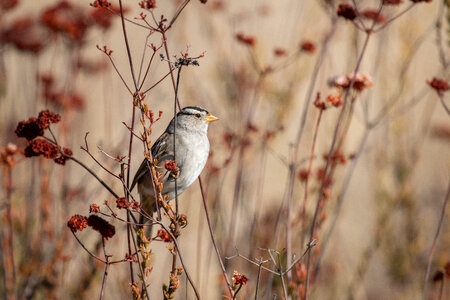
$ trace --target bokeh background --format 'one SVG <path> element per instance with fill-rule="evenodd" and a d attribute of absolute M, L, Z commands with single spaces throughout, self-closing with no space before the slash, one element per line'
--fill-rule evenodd
<path fill-rule="evenodd" d="M 302 220 L 299 214 L 304 195 L 304 184 L 297 174 L 307 168 L 319 110 L 312 104 L 318 91 L 323 98 L 345 92 L 329 85 L 330 78 L 354 71 L 366 35 L 347 20 L 336 16 L 337 5 L 351 1 L 309 1 L 218 0 L 209 2 L 191 1 L 166 35 L 171 61 L 187 52 L 194 57 L 206 51 L 198 66 L 185 67 L 181 75 L 179 97 L 182 106 L 195 105 L 204 107 L 221 119 L 210 126 L 211 157 L 202 175 L 215 234 L 223 258 L 234 256 L 237 251 L 249 259 L 270 259 L 267 248 L 279 251 L 282 263 L 286 268 L 286 236 L 289 226 L 292 237 L 291 253 L 298 257 L 305 251 L 320 184 L 317 174 L 326 161 L 321 157 L 329 151 L 340 109 L 331 107 L 323 112 L 316 144 L 305 215 Z M 434 77 L 449 79 L 450 8 L 449 1 L 418 2 L 403 15 L 372 35 L 360 65 L 360 72 L 372 75 L 372 86 L 354 94 L 354 110 L 342 150 L 346 163 L 336 166 L 329 198 L 323 208 L 317 233 L 318 246 L 312 249 L 314 267 L 320 256 L 320 271 L 311 283 L 311 299 L 419 299 L 422 295 L 429 251 L 436 231 L 449 180 L 450 168 L 450 120 L 436 93 L 426 82 Z M 0 78 L 0 147 L 13 143 L 22 149 L 27 145 L 13 133 L 18 123 L 46 108 L 61 114 L 62 121 L 52 127 L 61 145 L 72 149 L 74 156 L 86 164 L 117 191 L 123 191 L 121 183 L 107 174 L 81 148 L 87 131 L 90 150 L 97 159 L 117 175 L 121 166 L 100 152 L 99 147 L 114 157 L 128 155 L 129 130 L 121 123 L 131 124 L 132 98 L 106 56 L 95 47 L 107 45 L 113 52 L 111 57 L 128 86 L 132 87 L 132 79 L 119 16 L 89 6 L 89 1 L 26 1 L 2 0 L 0 24 L 2 35 Z M 7 295 L 7 281 L 14 269 L 15 293 L 18 298 L 45 299 L 91 299 L 100 293 L 103 268 L 78 245 L 65 224 L 73 214 L 88 215 L 89 204 L 115 200 L 86 171 L 70 161 L 63 167 L 43 158 L 25 158 L 17 153 L 14 165 L 2 168 L 3 186 L 0 203 L 2 251 L 0 290 L 2 297 Z M 198 182 L 180 196 L 181 212 L 187 215 L 189 223 L 179 240 L 186 265 L 204 299 L 222 299 L 226 292 L 206 224 Z M 145 99 L 154 112 L 163 111 L 162 118 L 153 127 L 152 139 L 156 139 L 163 131 L 173 115 L 174 92 L 171 80 L 167 78 L 147 93 Z M 167 282 L 172 258 L 165 243 L 152 242 L 151 298 L 162 299 L 161 284 Z M 146 29 L 127 22 L 128 37 L 136 73 L 146 44 L 161 45 L 161 36 Z M 104 299 L 131 298 L 128 263 L 111 266 Z M 224 260 L 229 276 L 236 270 L 250 278 L 239 294 L 242 299 L 254 298 L 258 268 L 239 257 Z M 445 216 L 431 271 L 433 275 L 450 261 L 448 212 Z M 283 298 L 280 278 L 262 270 L 259 288 L 259 299 Z M 127 251 L 125 225 L 117 221 L 110 221 L 116 226 L 117 234 L 106 242 L 107 252 L 121 259 Z M 303 113 L 308 105 L 306 124 L 300 143 L 292 198 L 288 195 L 289 169 Z M 167 63 L 159 58 L 160 49 L 142 87 L 147 89 L 168 73 Z M 304 286 L 304 265 L 300 264 L 294 270 L 288 289 L 292 299 L 300 299 Z M 171 18 L 182 1 L 156 1 L 154 16 Z M 87 230 L 77 234 L 87 247 L 101 254 L 99 234 Z M 409 7 L 413 2 L 405 0 L 400 5 L 384 6 L 382 14 L 387 21 Z M 127 18 L 139 24 L 140 2 L 128 0 L 124 2 Z M 131 174 L 136 171 L 143 157 L 143 144 L 134 139 Z M 193 300 L 194 296 L 182 275 L 176 298 Z M 379 8 L 379 0 L 356 1 L 359 11 Z M 440 281 L 430 280 L 428 298 L 439 298 Z M 12 235 L 14 266 L 7 263 L 8 238 Z M 7 170 L 11 170 L 11 196 L 7 196 Z M 315 49 L 301 49 L 304 42 L 312 43 Z M 447 283 L 442 297 L 450 297 Z M 448 92 L 443 94 L 443 101 L 449 105 Z M 238 33 L 248 38 L 246 43 L 237 37 Z M 368 27 L 371 18 L 360 18 Z M 6 216 L 10 202 L 11 220 Z M 366 125 L 378 120 L 376 127 Z M 269 260 L 264 266 L 274 268 Z"/>

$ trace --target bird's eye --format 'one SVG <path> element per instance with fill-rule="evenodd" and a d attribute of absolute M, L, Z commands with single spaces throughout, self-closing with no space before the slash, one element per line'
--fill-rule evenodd
<path fill-rule="evenodd" d="M 201 116 L 201 114 L 200 113 L 196 113 L 195 116 L 195 117 L 200 118 Z"/>

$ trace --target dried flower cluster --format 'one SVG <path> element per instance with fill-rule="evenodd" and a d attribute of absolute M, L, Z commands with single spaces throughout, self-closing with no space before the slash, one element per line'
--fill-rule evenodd
<path fill-rule="evenodd" d="M 64 109 L 70 109 L 81 110 L 84 106 L 84 102 L 85 102 L 83 97 L 77 93 L 73 91 L 67 91 L 63 88 L 59 89 L 55 87 L 55 80 L 53 76 L 49 75 L 41 75 L 40 79 L 43 84 L 43 97 L 48 101 Z"/>
<path fill-rule="evenodd" d="M 398 5 L 404 2 L 402 1 L 404 0 L 383 0 L 383 4 L 386 5 Z"/>
<path fill-rule="evenodd" d="M 0 150 L 0 164 L 6 165 L 10 167 L 14 166 L 16 161 L 15 160 L 14 156 L 19 153 L 20 153 L 20 149 L 14 144 L 10 143 L 8 143 L 6 147 L 1 147 Z"/>
<path fill-rule="evenodd" d="M 350 20 L 354 20 L 357 16 L 357 14 L 355 10 L 352 5 L 348 4 L 340 4 L 338 7 L 337 11 L 337 15 L 346 19 Z"/>
<path fill-rule="evenodd" d="M 173 171 L 177 170 L 177 166 L 175 161 L 173 160 L 165 160 L 165 164 L 164 166 L 167 171 Z"/>
<path fill-rule="evenodd" d="M 256 38 L 252 36 L 248 36 L 243 34 L 244 33 L 240 33 L 236 34 L 236 39 L 240 42 L 247 45 L 252 47 L 256 45 Z"/>
<path fill-rule="evenodd" d="M 248 280 L 248 279 L 245 275 L 241 274 L 235 270 L 234 269 L 233 276 L 233 284 L 236 288 L 237 287 L 241 285 L 246 285 Z"/>
<path fill-rule="evenodd" d="M 60 116 L 57 114 L 47 111 L 40 111 L 38 118 L 33 117 L 25 121 L 20 121 L 15 131 L 18 137 L 24 137 L 29 141 L 39 136 L 43 136 L 44 130 L 48 128 L 51 123 L 58 123 L 60 120 Z"/>
<path fill-rule="evenodd" d="M 350 86 L 352 81 L 354 81 L 352 88 L 357 91 L 361 92 L 365 89 L 369 87 L 372 87 L 373 83 L 373 82 L 372 78 L 370 74 L 356 73 L 357 74 L 352 73 L 351 74 L 345 75 L 341 75 L 334 77 L 330 78 L 328 82 L 330 86 L 332 86 L 344 89 L 348 89 Z"/>
<path fill-rule="evenodd" d="M 113 237 L 115 234 L 115 227 L 107 222 L 107 221 L 95 215 L 90 215 L 87 219 L 87 225 L 91 227 L 93 228 L 91 229 L 98 231 L 101 235 L 103 238 L 107 239 Z"/>
<path fill-rule="evenodd" d="M 303 41 L 300 46 L 300 49 L 305 52 L 311 53 L 315 53 L 316 49 L 316 47 L 314 43 L 310 41 Z"/>
<path fill-rule="evenodd" d="M 92 227 L 92 229 L 97 231 L 101 234 L 103 238 L 107 239 L 112 237 L 115 233 L 115 227 L 103 219 L 99 217 L 91 214 L 88 218 L 81 215 L 77 214 L 72 216 L 66 224 L 73 233 L 84 230 L 88 226 Z"/>
<path fill-rule="evenodd" d="M 78 214 L 77 214 L 73 216 L 72 216 L 67 223 L 67 225 L 72 232 L 74 233 L 78 231 L 81 231 L 88 226 L 87 218 L 84 216 L 82 216 Z"/>
<path fill-rule="evenodd" d="M 427 84 L 434 89 L 439 93 L 441 93 L 445 92 L 449 90 L 449 85 L 444 79 L 440 79 L 435 77 L 430 81 L 428 79 Z"/>
<path fill-rule="evenodd" d="M 139 6 L 144 9 L 152 9 L 156 8 L 156 0 L 144 0 L 139 3 Z"/>
<path fill-rule="evenodd" d="M 167 231 L 163 229 L 159 229 L 157 233 L 156 237 L 160 238 L 163 242 L 172 242 L 172 237 L 170 235 Z"/>
<path fill-rule="evenodd" d="M 71 150 L 67 148 L 62 148 L 63 154 L 57 146 L 45 139 L 36 137 L 43 136 L 45 129 L 48 129 L 51 123 L 58 123 L 61 119 L 59 115 L 47 110 L 40 112 L 37 118 L 33 117 L 25 121 L 19 122 L 15 131 L 18 137 L 25 137 L 28 141 L 26 148 L 25 146 L 24 153 L 25 157 L 43 156 L 45 158 L 52 159 L 59 164 L 64 165 L 69 156 L 73 154 Z"/>

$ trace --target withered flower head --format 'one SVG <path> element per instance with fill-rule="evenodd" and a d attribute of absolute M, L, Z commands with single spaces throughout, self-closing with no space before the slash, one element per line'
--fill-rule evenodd
<path fill-rule="evenodd" d="M 243 34 L 244 33 L 237 33 L 236 35 L 236 39 L 240 42 L 247 45 L 252 47 L 255 46 L 256 42 L 256 38 L 252 36 L 248 36 Z"/>
<path fill-rule="evenodd" d="M 100 209 L 98 205 L 96 204 L 91 204 L 89 208 L 89 212 L 92 213 L 99 213 L 100 211 Z"/>
<path fill-rule="evenodd" d="M 439 93 L 448 91 L 449 89 L 449 84 L 443 79 L 439 79 L 441 78 L 434 77 L 432 81 L 427 80 L 427 84 L 434 89 Z"/>
<path fill-rule="evenodd" d="M 314 43 L 310 41 L 306 40 L 301 43 L 300 47 L 302 51 L 310 53 L 314 53 L 316 51 L 316 47 Z"/>
<path fill-rule="evenodd" d="M 246 285 L 248 280 L 248 279 L 245 275 L 241 274 L 235 270 L 234 271 L 233 280 L 233 284 L 237 286 L 238 285 Z"/>
<path fill-rule="evenodd" d="M 174 171 L 177 170 L 177 166 L 175 161 L 173 160 L 165 160 L 165 166 L 164 166 L 166 170 L 170 172 L 170 171 Z"/>
<path fill-rule="evenodd" d="M 170 242 L 172 241 L 172 237 L 170 235 L 167 231 L 163 229 L 159 229 L 157 233 L 157 237 L 158 237 L 164 242 Z"/>
<path fill-rule="evenodd" d="M 0 3 L 0 8 L 5 11 L 9 10 L 15 7 L 19 2 L 19 0 L 1 0 Z"/>
<path fill-rule="evenodd" d="M 31 140 L 37 137 L 37 136 L 41 136 L 44 134 L 44 130 L 39 122 L 37 118 L 32 117 L 26 121 L 23 121 L 19 122 L 15 131 L 15 132 L 18 137 L 23 137 L 27 139 L 27 140 Z"/>
<path fill-rule="evenodd" d="M 84 216 L 77 214 L 70 218 L 67 224 L 67 225 L 73 233 L 78 232 L 76 231 L 81 231 L 85 228 L 86 228 L 88 224 L 87 222 L 87 218 Z"/>
<path fill-rule="evenodd" d="M 386 5 L 398 5 L 402 3 L 404 1 L 402 0 L 383 0 L 383 4 Z"/>
<path fill-rule="evenodd" d="M 49 111 L 50 110 L 44 110 L 46 111 L 41 111 L 38 116 L 38 119 L 43 129 L 47 129 L 49 127 L 50 123 L 58 123 L 61 119 L 60 115 Z"/>
<path fill-rule="evenodd" d="M 58 156 L 59 152 L 59 150 L 57 146 L 56 146 L 44 139 L 35 139 L 33 140 L 28 142 L 28 143 L 24 151 L 24 153 L 25 157 L 29 157 L 38 156 L 42 155 L 43 157 L 48 158 L 54 159 Z"/>
<path fill-rule="evenodd" d="M 70 158 L 67 156 L 72 156 L 73 153 L 72 152 L 69 148 L 63 148 L 64 155 L 60 155 L 60 156 L 54 159 L 55 162 L 62 165 L 65 165 L 65 162 Z M 59 148 L 58 151 L 59 153 Z"/>
<path fill-rule="evenodd" d="M 144 9 L 152 9 L 156 8 L 156 0 L 144 0 L 139 3 L 140 7 Z"/>
<path fill-rule="evenodd" d="M 274 55 L 278 57 L 285 56 L 287 53 L 285 49 L 278 47 L 274 49 Z"/>
<path fill-rule="evenodd" d="M 31 140 L 35 138 L 44 134 L 44 130 L 48 128 L 51 123 L 58 123 L 61 118 L 59 114 L 56 114 L 47 110 L 39 112 L 38 118 L 31 117 L 27 121 L 23 121 L 19 122 L 17 127 L 15 131 L 18 137 L 23 137 L 27 139 L 27 140 Z"/>
<path fill-rule="evenodd" d="M 337 11 L 337 15 L 346 19 L 350 20 L 354 20 L 357 16 L 357 14 L 355 10 L 352 5 L 346 4 L 340 4 L 338 7 Z"/>
<path fill-rule="evenodd" d="M 129 208 L 131 204 L 125 197 L 120 197 L 122 198 L 117 198 L 116 200 L 117 208 L 120 209 L 127 209 Z"/>
<path fill-rule="evenodd" d="M 88 219 L 87 220 L 87 225 L 91 227 L 95 230 L 99 232 L 103 238 L 107 239 L 113 237 L 115 234 L 115 227 L 107 222 L 107 221 L 95 215 L 90 215 Z"/>
<path fill-rule="evenodd" d="M 368 9 L 361 12 L 360 15 L 365 18 L 368 19 L 376 21 L 378 23 L 384 23 L 386 22 L 386 18 L 380 13 L 376 10 L 370 9 Z"/>

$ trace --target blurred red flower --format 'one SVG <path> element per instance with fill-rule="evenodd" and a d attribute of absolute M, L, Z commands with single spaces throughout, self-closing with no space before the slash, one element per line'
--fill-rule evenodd
<path fill-rule="evenodd" d="M 29 18 L 21 18 L 15 20 L 10 26 L 5 29 L 1 31 L 1 41 L 6 44 L 8 43 L 14 46 L 18 49 L 22 51 L 26 51 L 34 53 L 38 53 L 45 47 L 46 43 L 46 38 L 47 34 L 39 24 L 33 20 Z"/>
<path fill-rule="evenodd" d="M 256 42 L 256 38 L 252 36 L 248 36 L 243 34 L 244 33 L 237 33 L 236 35 L 236 39 L 240 42 L 247 45 L 252 47 L 255 46 Z"/>
<path fill-rule="evenodd" d="M 107 239 L 113 237 L 115 234 L 115 227 L 107 222 L 107 221 L 95 215 L 90 215 L 87 220 L 87 225 L 91 227 L 102 235 L 103 238 Z"/>

